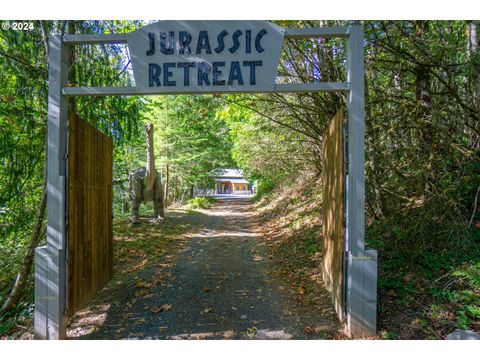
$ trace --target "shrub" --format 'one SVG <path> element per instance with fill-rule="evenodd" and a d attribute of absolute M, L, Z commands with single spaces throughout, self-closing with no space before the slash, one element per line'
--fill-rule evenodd
<path fill-rule="evenodd" d="M 187 205 L 189 209 L 206 209 L 211 207 L 216 201 L 214 198 L 208 197 L 197 197 L 189 200 Z"/>
<path fill-rule="evenodd" d="M 256 199 L 260 199 L 266 195 L 272 192 L 276 186 L 276 182 L 270 179 L 263 178 L 258 181 L 258 185 L 257 192 L 255 196 Z"/>

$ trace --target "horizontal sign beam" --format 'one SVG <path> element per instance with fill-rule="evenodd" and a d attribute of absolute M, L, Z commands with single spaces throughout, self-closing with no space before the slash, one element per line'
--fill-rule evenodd
<path fill-rule="evenodd" d="M 67 87 L 63 89 L 63 95 L 68 96 L 92 96 L 137 95 L 167 95 L 192 94 L 192 91 L 181 91 L 165 93 L 165 92 L 158 93 L 144 92 L 135 87 Z M 349 83 L 333 82 L 328 82 L 324 83 L 314 83 L 276 84 L 272 90 L 267 92 L 274 93 L 295 93 L 318 92 L 327 92 L 348 91 L 350 87 Z M 254 91 L 239 90 L 238 92 L 232 91 L 227 92 L 220 89 L 216 91 L 210 88 L 203 91 L 199 91 L 198 94 L 204 93 L 209 94 L 236 93 L 266 93 L 266 91 Z"/>
<path fill-rule="evenodd" d="M 319 37 L 327 38 L 328 37 L 336 37 L 345 38 L 349 36 L 349 28 L 345 27 L 317 27 L 313 28 L 285 28 L 285 39 L 305 39 Z M 70 45 L 84 45 L 107 44 L 122 44 L 127 43 L 127 34 L 78 34 L 74 35 L 63 35 L 63 43 Z"/>
<path fill-rule="evenodd" d="M 318 37 L 327 38 L 332 37 L 336 37 L 345 38 L 349 36 L 349 28 L 345 27 L 316 27 L 312 28 L 285 28 L 285 38 L 296 39 L 305 39 Z"/>
<path fill-rule="evenodd" d="M 270 93 L 275 92 L 284 93 L 346 91 L 350 89 L 347 83 L 332 82 L 285 84 L 276 84 L 275 80 L 283 39 L 329 38 L 334 37 L 348 38 L 351 27 L 282 28 L 275 24 L 265 21 L 161 21 L 146 26 L 128 34 L 91 34 L 63 35 L 62 40 L 66 45 L 105 44 L 127 44 L 131 58 L 135 83 L 135 87 L 65 87 L 62 93 L 67 96 L 153 95 L 174 94 Z"/>
<path fill-rule="evenodd" d="M 63 35 L 63 43 L 69 45 L 86 45 L 91 44 L 89 45 L 102 44 L 120 44 L 127 43 L 127 34 L 79 34 L 75 35 Z"/>

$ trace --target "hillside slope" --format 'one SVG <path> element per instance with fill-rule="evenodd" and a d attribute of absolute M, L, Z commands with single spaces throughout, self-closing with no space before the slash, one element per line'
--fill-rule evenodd
<path fill-rule="evenodd" d="M 474 244 L 470 246 L 471 252 L 463 251 L 460 246 L 450 247 L 440 242 L 437 246 L 421 247 L 418 251 L 400 242 L 388 232 L 379 230 L 387 224 L 388 219 L 381 219 L 374 222 L 367 218 L 366 235 L 366 245 L 379 250 L 377 325 L 377 334 L 379 339 L 445 339 L 447 335 L 457 328 L 480 332 L 480 264 Z M 257 209 L 261 215 L 263 235 L 280 272 L 291 280 L 291 284 L 296 284 L 297 300 L 302 303 L 321 303 L 331 299 L 324 296 L 321 268 L 322 252 L 322 192 L 320 176 L 308 173 L 298 177 L 296 183 L 280 185 L 257 202 Z"/>

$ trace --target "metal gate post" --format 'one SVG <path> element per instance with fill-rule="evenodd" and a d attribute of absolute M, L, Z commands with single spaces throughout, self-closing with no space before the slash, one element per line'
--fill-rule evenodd
<path fill-rule="evenodd" d="M 350 85 L 347 104 L 348 115 L 347 128 L 347 162 L 346 195 L 346 226 L 345 230 L 346 270 L 345 276 L 346 290 L 345 298 L 347 318 L 347 335 L 356 338 L 361 337 L 374 336 L 376 332 L 376 312 L 377 254 L 375 250 L 365 250 L 364 243 L 365 215 L 365 180 L 364 171 L 365 155 L 364 151 L 365 117 L 364 84 L 364 52 L 363 45 L 364 37 L 362 25 L 352 25 L 347 42 L 347 81 Z"/>
<path fill-rule="evenodd" d="M 34 329 L 35 339 L 65 339 L 66 311 L 66 201 L 66 164 L 67 144 L 66 140 L 67 128 L 67 98 L 62 94 L 62 90 L 67 84 L 69 50 L 62 40 L 62 36 L 52 36 L 50 40 L 49 61 L 48 123 L 47 176 L 47 246 L 36 248 L 35 261 L 35 306 Z"/>

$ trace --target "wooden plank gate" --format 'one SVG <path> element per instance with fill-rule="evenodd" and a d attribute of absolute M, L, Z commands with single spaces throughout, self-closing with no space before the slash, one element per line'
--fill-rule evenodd
<path fill-rule="evenodd" d="M 324 282 L 330 294 L 340 321 L 344 321 L 344 301 L 345 281 L 344 267 L 345 261 L 344 257 L 345 251 L 345 181 L 344 158 L 344 111 L 343 106 L 332 119 L 323 138 L 322 158 L 323 164 L 323 215 L 322 219 L 323 227 L 323 276 Z"/>
<path fill-rule="evenodd" d="M 76 116 L 69 116 L 68 123 L 68 177 L 67 232 L 68 236 L 67 259 L 67 318 L 72 317 L 78 310 L 87 305 L 95 295 L 113 275 L 112 184 L 112 140 L 90 125 Z"/>

